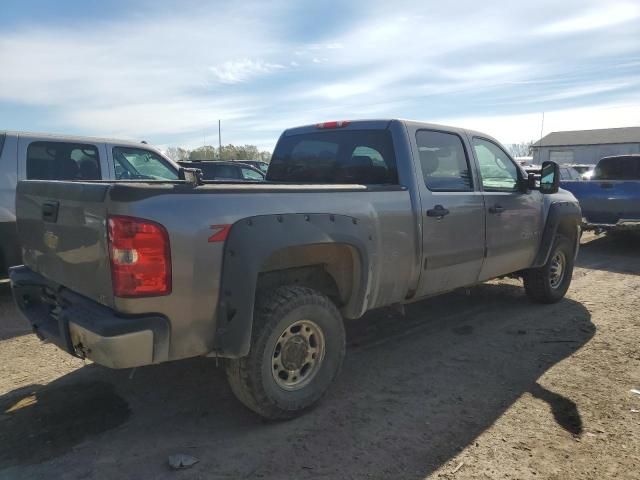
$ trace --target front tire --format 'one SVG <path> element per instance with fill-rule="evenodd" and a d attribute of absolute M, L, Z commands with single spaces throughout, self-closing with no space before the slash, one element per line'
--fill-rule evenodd
<path fill-rule="evenodd" d="M 339 372 L 345 353 L 345 333 L 342 319 L 337 309 L 328 297 L 312 289 L 295 286 L 284 286 L 260 296 L 255 309 L 251 349 L 248 356 L 227 361 L 226 369 L 228 381 L 236 397 L 247 407 L 267 419 L 287 419 L 300 415 L 317 404 L 324 395 Z"/>
<path fill-rule="evenodd" d="M 571 281 L 574 264 L 574 247 L 572 243 L 568 238 L 560 235 L 556 237 L 546 264 L 539 268 L 530 269 L 524 272 L 523 278 L 525 291 L 527 295 L 533 302 L 546 304 L 555 303 L 564 297 L 569 287 Z"/>

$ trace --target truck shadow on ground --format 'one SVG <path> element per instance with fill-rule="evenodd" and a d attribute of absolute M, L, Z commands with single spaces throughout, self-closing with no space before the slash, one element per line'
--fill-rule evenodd
<path fill-rule="evenodd" d="M 586 241 L 584 239 L 580 247 L 580 252 L 576 262 L 576 266 L 594 270 L 601 270 L 610 272 L 636 275 L 640 275 L 640 250 L 638 247 L 640 244 L 640 234 L 634 234 L 629 233 L 625 234 L 612 235 L 606 234 L 596 236 L 592 234 L 585 235 Z"/>
<path fill-rule="evenodd" d="M 568 435 L 580 435 L 583 427 L 577 403 L 536 383 L 544 372 L 582 347 L 596 333 L 587 309 L 569 298 L 555 305 L 540 306 L 529 303 L 520 287 L 513 282 L 488 284 L 409 305 L 405 317 L 391 310 L 380 310 L 348 323 L 348 350 L 343 372 L 329 395 L 318 408 L 300 418 L 284 423 L 264 422 L 234 399 L 215 360 L 202 358 L 126 371 L 113 371 L 93 365 L 81 368 L 47 385 L 32 385 L 0 397 L 0 471 L 26 478 L 43 474 L 54 477 L 58 468 L 70 478 L 163 478 L 175 475 L 166 468 L 166 456 L 181 451 L 197 456 L 202 461 L 190 470 L 195 475 L 215 472 L 215 477 L 241 478 L 258 475 L 264 478 L 307 478 L 321 476 L 332 478 L 388 477 L 423 478 L 471 443 L 526 392 L 548 404 L 550 413 Z"/>

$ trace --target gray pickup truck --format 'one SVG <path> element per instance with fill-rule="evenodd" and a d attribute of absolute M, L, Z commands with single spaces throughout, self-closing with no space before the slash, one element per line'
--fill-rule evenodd
<path fill-rule="evenodd" d="M 197 356 L 223 357 L 232 390 L 245 405 L 266 418 L 291 418 L 316 404 L 336 377 L 345 353 L 344 319 L 358 318 L 371 309 L 408 303 L 505 275 L 522 276 L 527 296 L 539 303 L 560 301 L 569 286 L 579 238 L 580 209 L 573 195 L 558 189 L 558 165 L 545 162 L 539 177 L 525 174 L 495 139 L 477 132 L 431 124 L 397 120 L 329 122 L 286 130 L 278 140 L 265 184 L 208 184 L 186 170 L 180 174 L 193 181 L 109 181 L 77 182 L 24 180 L 17 186 L 17 223 L 25 264 L 10 271 L 14 299 L 38 335 L 72 354 L 112 368 L 134 367 Z"/>

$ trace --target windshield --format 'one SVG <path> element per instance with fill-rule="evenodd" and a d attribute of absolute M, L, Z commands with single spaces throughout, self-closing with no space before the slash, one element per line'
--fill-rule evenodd
<path fill-rule="evenodd" d="M 612 157 L 602 159 L 597 165 L 592 176 L 592 180 L 640 180 L 640 156 L 627 156 L 623 157 Z"/>
<path fill-rule="evenodd" d="M 398 180 L 397 176 L 396 161 L 391 136 L 388 130 L 357 130 L 338 131 L 334 130 L 287 136 L 282 137 L 275 150 L 267 173 L 267 180 L 279 182 L 308 183 L 368 184 L 397 184 Z"/>

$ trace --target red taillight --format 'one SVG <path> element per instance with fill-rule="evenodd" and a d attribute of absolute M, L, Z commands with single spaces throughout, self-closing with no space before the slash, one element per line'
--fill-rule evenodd
<path fill-rule="evenodd" d="M 320 129 L 329 129 L 342 128 L 348 126 L 350 122 L 348 121 L 332 121 L 328 122 L 324 122 L 316 124 L 316 127 Z"/>
<path fill-rule="evenodd" d="M 114 295 L 120 297 L 138 297 L 168 295 L 171 291 L 171 260 L 169 239 L 166 229 L 160 224 L 147 220 L 123 216 L 109 216 L 108 221 L 108 232 L 109 248 Z"/>

